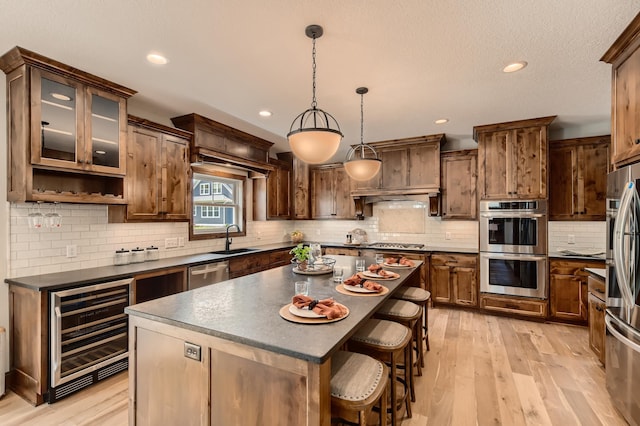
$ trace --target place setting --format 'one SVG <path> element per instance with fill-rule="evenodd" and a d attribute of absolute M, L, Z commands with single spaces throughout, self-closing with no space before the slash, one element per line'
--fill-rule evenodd
<path fill-rule="evenodd" d="M 295 294 L 292 299 L 292 302 L 282 307 L 279 311 L 280 316 L 285 319 L 292 322 L 304 324 L 324 324 L 339 321 L 345 318 L 349 315 L 349 309 L 344 305 L 337 302 L 332 298 L 316 299 L 308 296 L 310 283 L 307 281 L 297 281 L 295 284 Z"/>
<path fill-rule="evenodd" d="M 408 258 L 401 256 L 396 257 L 390 257 L 384 258 L 384 263 L 383 261 L 382 266 L 392 268 L 411 268 L 415 267 L 415 262 Z"/>
<path fill-rule="evenodd" d="M 367 271 L 361 271 L 342 281 L 342 276 L 341 274 L 337 280 L 335 272 L 334 275 L 334 281 L 340 283 L 334 288 L 339 292 L 343 294 L 358 296 L 380 296 L 388 293 L 389 289 L 385 286 L 360 275 Z"/>

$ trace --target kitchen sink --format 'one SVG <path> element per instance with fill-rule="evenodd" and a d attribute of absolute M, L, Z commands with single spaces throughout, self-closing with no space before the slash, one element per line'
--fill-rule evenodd
<path fill-rule="evenodd" d="M 223 250 L 209 252 L 212 254 L 223 254 L 221 255 L 228 254 L 236 254 L 250 252 L 258 250 L 254 248 L 237 248 L 239 249 Z"/>

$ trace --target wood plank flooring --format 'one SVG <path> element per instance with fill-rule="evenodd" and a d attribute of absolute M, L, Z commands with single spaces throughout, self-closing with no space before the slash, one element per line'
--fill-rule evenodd
<path fill-rule="evenodd" d="M 525 321 L 492 316 L 474 312 L 437 307 L 429 310 L 431 351 L 427 352 L 425 373 L 416 380 L 417 401 L 413 405 L 413 418 L 403 420 L 402 426 L 447 425 L 627 425 L 611 404 L 605 386 L 604 370 L 588 347 L 588 330 L 583 327 Z M 91 425 L 118 426 L 127 424 L 128 380 L 126 371 L 52 405 L 45 404 L 34 408 L 13 393 L 9 393 L 0 400 L 0 425 Z"/>

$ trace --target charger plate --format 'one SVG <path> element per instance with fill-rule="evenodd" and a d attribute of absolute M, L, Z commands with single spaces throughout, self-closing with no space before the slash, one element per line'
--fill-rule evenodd
<path fill-rule="evenodd" d="M 341 283 L 334 288 L 340 293 L 352 296 L 365 296 L 363 297 L 379 296 L 387 294 L 389 290 L 386 286 L 382 286 L 383 288 L 382 292 L 376 293 L 361 293 L 350 291 L 346 289 L 345 288 L 344 284 Z"/>
<path fill-rule="evenodd" d="M 281 308 L 279 311 L 280 316 L 286 320 L 296 323 L 305 324 L 324 324 L 339 321 L 347 317 L 350 313 L 349 309 L 345 306 L 341 304 L 347 311 L 346 315 L 339 318 L 329 319 L 325 317 L 317 318 L 309 318 L 299 317 L 293 314 L 289 311 L 289 307 L 293 304 L 289 303 Z"/>

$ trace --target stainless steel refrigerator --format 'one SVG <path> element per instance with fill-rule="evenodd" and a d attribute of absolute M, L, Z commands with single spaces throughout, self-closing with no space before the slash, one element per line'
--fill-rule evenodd
<path fill-rule="evenodd" d="M 606 334 L 605 364 L 607 389 L 616 407 L 631 425 L 640 425 L 640 198 L 639 194 L 640 180 L 640 164 L 632 164 L 609 174 L 607 182 L 607 279 L 606 300 L 607 306 L 605 318 Z"/>

